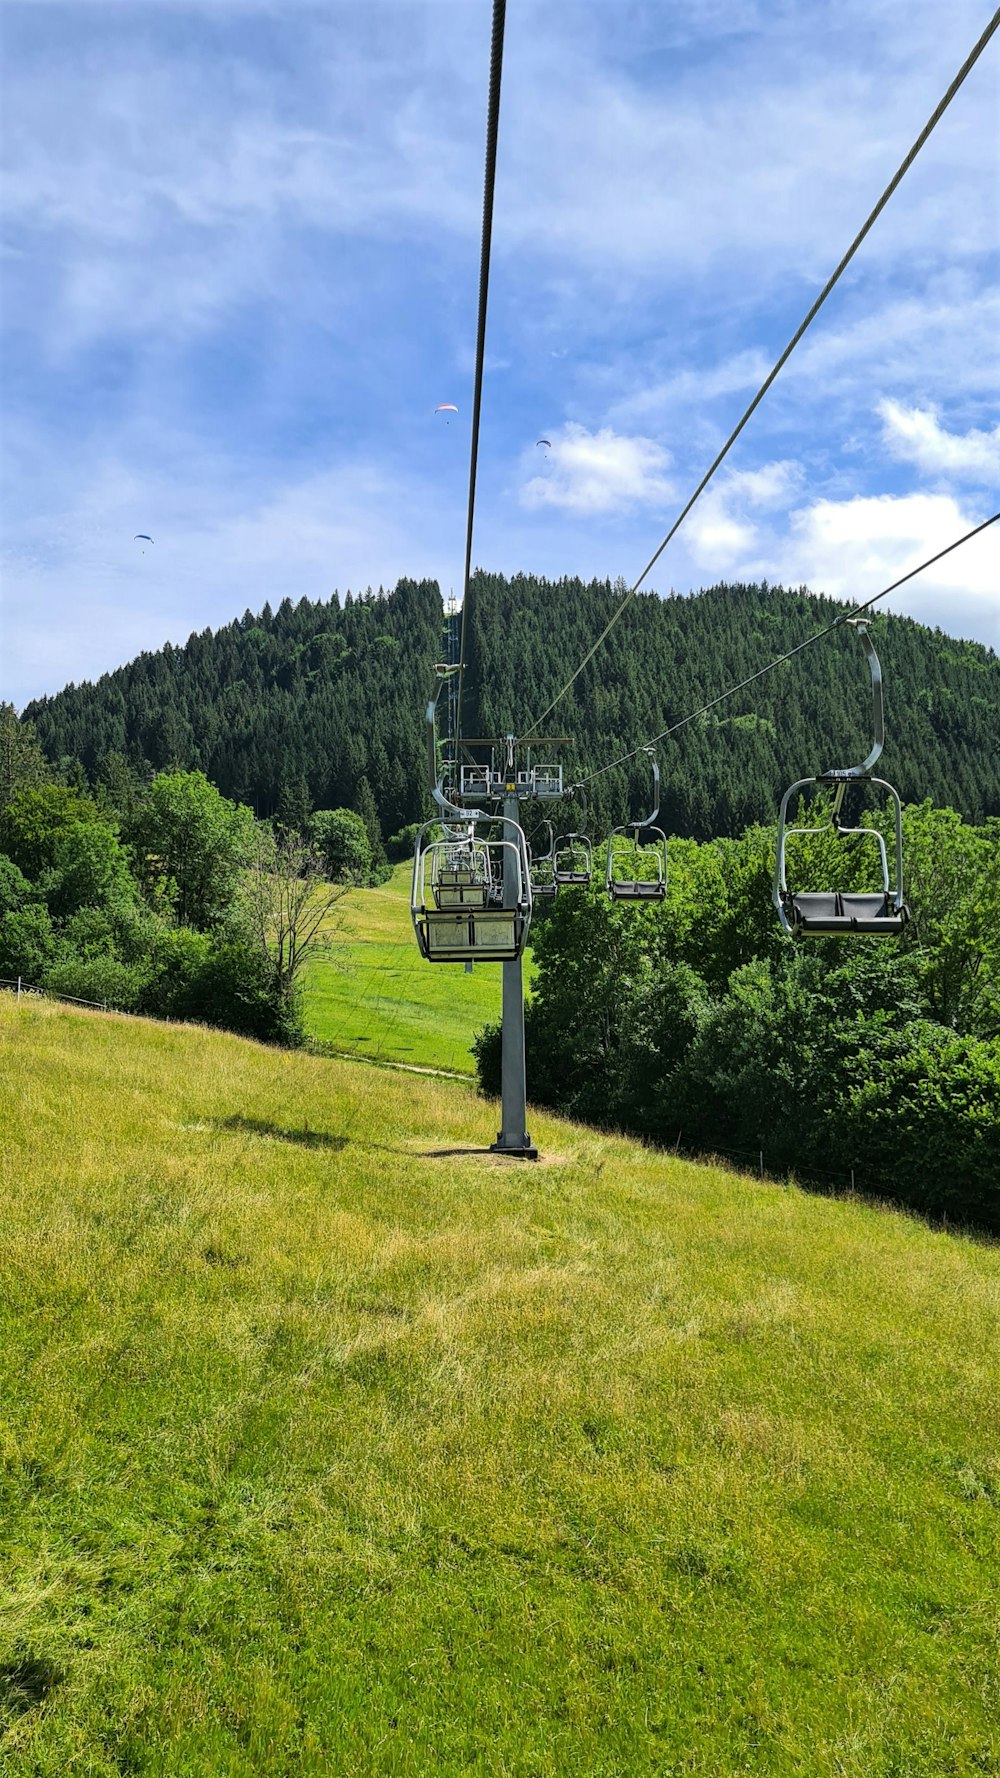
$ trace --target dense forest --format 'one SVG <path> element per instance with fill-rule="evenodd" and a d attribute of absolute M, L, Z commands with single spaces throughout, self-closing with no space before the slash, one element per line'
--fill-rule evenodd
<path fill-rule="evenodd" d="M 113 770 L 201 769 L 226 796 L 301 823 L 312 808 L 377 807 L 385 836 L 423 815 L 425 804 L 423 717 L 433 664 L 451 647 L 436 582 L 402 580 L 392 592 L 283 604 L 138 658 L 113 673 L 36 702 L 26 710 L 49 760 L 66 774 L 78 760 L 91 787 Z M 544 728 L 571 739 L 556 753 L 571 780 L 653 735 L 830 621 L 842 607 L 808 593 L 770 586 L 722 585 L 692 597 L 639 595 Z M 779 790 L 795 776 L 859 759 L 868 750 L 870 686 L 859 643 L 848 630 L 833 634 L 663 744 L 663 814 L 669 832 L 702 839 L 739 834 L 749 823 L 771 817 Z M 1000 813 L 1000 661 L 992 651 L 895 616 L 877 614 L 873 627 L 885 672 L 888 734 L 883 767 L 906 801 L 948 804 L 974 822 Z M 621 600 L 621 584 L 476 574 L 470 603 L 463 725 L 468 735 L 524 730 L 561 688 Z M 597 828 L 648 810 L 648 768 L 642 759 L 597 781 L 589 810 Z"/>

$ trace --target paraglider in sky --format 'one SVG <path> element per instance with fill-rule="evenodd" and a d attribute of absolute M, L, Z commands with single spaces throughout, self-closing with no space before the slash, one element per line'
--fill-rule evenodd
<path fill-rule="evenodd" d="M 551 449 L 551 441 L 546 438 L 541 438 L 536 441 L 536 448 L 539 446 L 544 446 Z"/>
<path fill-rule="evenodd" d="M 134 541 L 139 541 L 148 542 L 152 544 L 154 540 L 147 534 L 135 534 L 133 540 Z"/>
<path fill-rule="evenodd" d="M 442 414 L 449 415 L 453 413 L 457 414 L 459 410 L 455 404 L 449 403 L 439 404 L 434 410 L 435 414 Z M 450 420 L 446 419 L 446 424 L 450 424 Z"/>

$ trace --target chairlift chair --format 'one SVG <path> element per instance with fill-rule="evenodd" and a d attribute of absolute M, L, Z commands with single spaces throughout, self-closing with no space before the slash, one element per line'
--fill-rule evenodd
<path fill-rule="evenodd" d="M 559 885 L 555 877 L 555 846 L 553 824 L 547 820 L 544 824 L 548 831 L 548 850 L 536 857 L 530 845 L 528 849 L 530 882 L 533 900 L 554 898 L 558 893 Z"/>
<path fill-rule="evenodd" d="M 552 848 L 553 862 L 553 879 L 557 886 L 588 886 L 592 880 L 593 870 L 592 844 L 584 831 L 573 831 L 562 835 L 554 843 Z M 586 798 L 581 785 L 568 789 L 567 794 L 573 796 L 580 802 L 584 821 L 586 823 Z"/>
<path fill-rule="evenodd" d="M 834 769 L 795 781 L 785 793 L 780 804 L 772 896 L 783 930 L 790 935 L 893 935 L 901 932 L 910 915 L 904 899 L 901 805 L 898 793 L 889 783 L 871 773 L 884 747 L 884 714 L 881 666 L 865 620 L 848 618 L 842 620 L 859 634 L 869 666 L 872 683 L 874 739 L 871 751 L 860 766 Z M 843 838 L 857 836 L 876 843 L 882 886 L 876 892 L 816 891 L 789 891 L 786 876 L 786 848 L 789 837 L 821 833 L 822 827 L 788 827 L 786 823 L 792 799 L 814 784 L 836 789 L 831 817 L 835 831 Z M 846 790 L 851 783 L 868 783 L 887 792 L 894 815 L 894 857 L 892 874 L 884 837 L 874 828 L 841 825 L 840 816 Z"/>
<path fill-rule="evenodd" d="M 448 834 L 444 839 L 429 837 L 439 824 L 431 821 L 420 828 L 416 841 L 410 910 L 421 955 L 429 962 L 513 961 L 522 954 L 530 921 L 532 899 L 526 844 L 522 830 L 516 823 L 505 821 L 503 839 L 478 837 L 471 821 L 465 835 Z"/>
<path fill-rule="evenodd" d="M 606 889 L 612 900 L 623 902 L 661 902 L 666 896 L 667 856 L 666 834 L 656 824 L 659 812 L 659 791 L 660 777 L 658 763 L 652 748 L 645 748 L 653 770 L 654 806 L 649 818 L 613 829 L 609 836 L 606 861 Z"/>
<path fill-rule="evenodd" d="M 554 849 L 553 878 L 557 888 L 563 886 L 586 886 L 591 882 L 593 870 L 591 841 L 583 833 L 572 832 L 562 836 L 556 843 Z"/>

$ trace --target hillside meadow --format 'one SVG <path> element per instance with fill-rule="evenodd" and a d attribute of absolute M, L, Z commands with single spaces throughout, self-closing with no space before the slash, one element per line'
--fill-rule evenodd
<path fill-rule="evenodd" d="M 349 890 L 328 922 L 329 948 L 311 959 L 303 988 L 304 1023 L 309 1037 L 321 1040 L 333 1050 L 471 1075 L 475 1068 L 470 1044 L 476 1031 L 501 1015 L 501 971 L 494 966 L 479 966 L 467 975 L 462 964 L 426 965 L 417 950 L 410 913 L 412 861 L 403 861 L 383 886 Z"/>
<path fill-rule="evenodd" d="M 537 1167 L 488 1158 L 497 1112 L 462 1084 L 266 1048 L 232 1036 L 0 997 L 3 1158 L 0 1287 L 3 1442 L 0 1770 L 20 1778 L 488 1774 L 514 1778 L 746 1773 L 817 1778 L 951 1778 L 1000 1770 L 997 1394 L 1000 1253 L 887 1210 L 819 1198 L 671 1157 L 545 1116 L 530 1121 L 545 1158 Z"/>

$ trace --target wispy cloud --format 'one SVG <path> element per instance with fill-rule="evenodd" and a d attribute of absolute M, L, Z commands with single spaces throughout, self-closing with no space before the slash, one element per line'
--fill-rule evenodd
<path fill-rule="evenodd" d="M 711 574 L 727 572 L 756 554 L 761 515 L 787 503 L 801 480 L 800 466 L 788 461 L 774 461 L 755 470 L 724 473 L 711 484 L 691 514 L 687 527 L 687 546 L 696 562 Z"/>
<path fill-rule="evenodd" d="M 953 432 L 942 426 L 933 409 L 905 406 L 891 399 L 885 399 L 878 404 L 878 412 L 884 422 L 883 437 L 888 449 L 898 458 L 915 464 L 926 473 L 1000 486 L 1000 423 L 989 432 L 973 428 L 964 433 Z"/>

